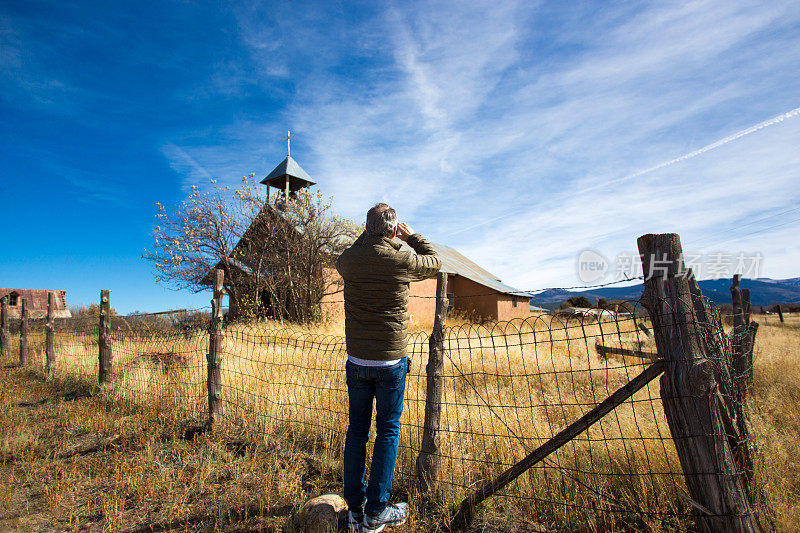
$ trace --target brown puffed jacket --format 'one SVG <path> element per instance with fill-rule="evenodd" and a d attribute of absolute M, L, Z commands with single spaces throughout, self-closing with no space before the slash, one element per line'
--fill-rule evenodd
<path fill-rule="evenodd" d="M 402 244 L 386 237 L 369 236 L 365 232 L 337 259 L 337 270 L 344 280 L 345 322 L 347 353 L 354 357 L 371 360 L 391 360 L 406 357 L 409 283 L 434 277 L 441 267 L 441 262 L 432 246 L 419 234 L 411 235 L 406 242 L 418 253 L 400 250 Z"/>

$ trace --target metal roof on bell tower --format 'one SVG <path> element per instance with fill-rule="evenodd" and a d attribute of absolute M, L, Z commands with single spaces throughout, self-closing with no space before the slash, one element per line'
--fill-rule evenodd
<path fill-rule="evenodd" d="M 290 155 L 290 139 L 294 136 L 287 132 L 287 137 L 283 140 L 287 140 L 287 156 L 281 163 L 277 165 L 273 171 L 260 182 L 268 187 L 273 187 L 290 193 L 316 184 L 308 174 Z"/>

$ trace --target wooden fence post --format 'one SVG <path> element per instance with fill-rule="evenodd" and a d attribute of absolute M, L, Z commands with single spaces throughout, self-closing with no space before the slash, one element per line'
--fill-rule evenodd
<path fill-rule="evenodd" d="M 759 325 L 757 321 L 751 319 L 751 312 L 750 289 L 742 289 L 741 294 L 742 294 L 743 306 L 747 328 L 746 347 L 745 359 L 747 372 L 748 386 L 752 386 L 753 378 L 753 354 L 755 346 L 755 339 Z"/>
<path fill-rule="evenodd" d="M 782 308 L 780 304 L 778 304 L 777 307 L 777 312 L 779 316 L 780 322 L 783 323 L 784 321 L 783 313 L 782 312 Z"/>
<path fill-rule="evenodd" d="M 99 347 L 99 384 L 107 386 L 112 384 L 113 380 L 113 356 L 110 339 L 110 290 L 101 290 L 98 345 Z"/>
<path fill-rule="evenodd" d="M 677 234 L 646 234 L 636 241 L 641 255 L 645 285 L 642 300 L 650 313 L 658 352 L 666 360 L 666 370 L 660 381 L 664 409 L 684 474 L 692 505 L 698 510 L 698 525 L 702 531 L 723 531 L 750 532 L 761 531 L 750 507 L 749 498 L 739 474 L 728 439 L 728 431 L 736 431 L 719 407 L 724 404 L 714 374 L 713 363 L 706 358 L 702 328 L 699 324 L 683 261 L 680 240 Z"/>
<path fill-rule="evenodd" d="M 715 380 L 723 402 L 725 411 L 724 420 L 734 420 L 736 413 L 736 400 L 737 396 L 735 392 L 736 381 L 733 377 L 733 367 L 725 348 L 726 337 L 722 326 L 721 319 L 710 311 L 692 270 L 689 267 L 686 271 L 686 277 L 692 300 L 697 326 L 701 335 L 701 343 L 704 350 L 704 358 L 711 361 Z M 733 439 L 732 446 L 738 446 L 738 439 Z"/>
<path fill-rule="evenodd" d="M 740 289 L 740 274 L 735 274 L 732 280 L 731 291 L 734 320 L 734 327 L 730 337 L 732 349 L 731 374 L 733 381 L 733 412 L 735 412 L 738 438 L 733 446 L 734 456 L 740 469 L 743 473 L 747 488 L 751 485 L 754 468 L 749 440 L 750 426 L 749 413 L 746 406 L 748 396 L 753 380 L 753 353 L 758 324 L 751 321 L 750 310 L 750 289 Z"/>
<path fill-rule="evenodd" d="M 27 364 L 28 344 L 28 315 L 27 302 L 26 298 L 21 298 L 21 313 L 20 336 L 20 347 L 19 362 L 20 366 L 24 366 Z"/>
<path fill-rule="evenodd" d="M 45 325 L 46 335 L 46 350 L 45 373 L 49 377 L 51 374 L 55 361 L 54 330 L 54 293 L 52 292 L 48 292 L 48 299 L 46 321 Z"/>
<path fill-rule="evenodd" d="M 742 299 L 740 287 L 741 274 L 735 274 L 732 279 L 732 283 L 730 288 L 732 303 L 733 330 L 731 336 L 731 341 L 733 348 L 734 358 L 741 350 L 739 349 L 743 340 L 745 325 L 742 306 Z M 736 365 L 736 361 L 733 361 L 734 368 Z"/>
<path fill-rule="evenodd" d="M 447 273 L 441 271 L 437 277 L 436 306 L 433 330 L 429 339 L 429 356 L 426 368 L 426 394 L 424 424 L 420 450 L 416 463 L 416 470 L 418 485 L 418 489 L 422 494 L 427 493 L 437 478 L 439 459 L 439 433 L 441 416 L 443 389 L 442 381 L 446 316 L 448 307 L 447 290 Z"/>
<path fill-rule="evenodd" d="M 7 294 L 0 299 L 0 355 L 7 358 L 10 354 L 8 322 L 8 298 Z"/>
<path fill-rule="evenodd" d="M 208 425 L 212 426 L 220 421 L 223 415 L 222 398 L 221 366 L 222 346 L 222 306 L 224 273 L 222 269 L 215 269 L 214 296 L 212 302 L 212 315 L 209 332 L 209 351 L 207 357 L 207 384 L 209 408 Z"/>
<path fill-rule="evenodd" d="M 740 289 L 740 275 L 736 274 L 733 278 L 731 287 L 734 321 L 734 327 L 731 337 L 731 342 L 733 349 L 733 358 L 732 365 L 737 381 L 741 381 L 744 394 L 752 382 L 753 351 L 758 324 L 751 319 L 750 289 Z"/>

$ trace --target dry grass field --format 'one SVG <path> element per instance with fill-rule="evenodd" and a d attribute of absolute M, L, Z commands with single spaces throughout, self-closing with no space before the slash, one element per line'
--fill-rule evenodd
<path fill-rule="evenodd" d="M 27 529 L 26 523 L 45 530 L 237 530 L 293 528 L 293 512 L 310 496 L 337 489 L 347 406 L 343 372 L 344 350 L 340 324 L 303 328 L 259 323 L 227 327 L 224 344 L 223 375 L 225 422 L 219 430 L 186 440 L 186 428 L 204 419 L 207 334 L 114 334 L 115 393 L 109 395 L 93 389 L 97 371 L 97 342 L 94 333 L 57 335 L 56 378 L 45 382 L 37 363 L 26 369 L 3 368 L 0 429 L 4 492 L 6 513 L 0 516 L 0 529 Z M 493 327 L 451 322 L 447 342 L 442 442 L 441 479 L 432 502 L 414 506 L 415 517 L 405 529 L 425 531 L 438 528 L 440 520 L 469 490 L 505 469 L 637 375 L 645 367 L 641 359 L 599 358 L 594 344 L 655 351 L 648 336 L 630 319 L 587 324 L 546 319 Z M 480 526 L 496 531 L 545 528 L 591 531 L 683 529 L 687 524 L 683 480 L 661 407 L 657 379 L 599 423 L 525 475 L 484 507 Z M 800 386 L 800 317 L 790 317 L 784 325 L 771 317 L 758 330 L 751 407 L 759 492 L 766 500 L 759 512 L 781 531 L 792 531 L 798 510 Z M 414 496 L 412 475 L 420 441 L 424 406 L 428 325 L 418 325 L 411 348 L 415 359 L 408 380 L 396 485 L 398 496 Z M 42 339 L 30 338 L 39 363 Z M 96 443 L 96 451 L 65 453 Z"/>
<path fill-rule="evenodd" d="M 753 430 L 753 441 L 756 448 L 756 473 L 778 531 L 796 531 L 798 527 L 797 518 L 800 514 L 800 315 L 787 315 L 786 322 L 781 324 L 775 316 L 760 317 L 754 359 L 754 388 L 751 406 Z"/>

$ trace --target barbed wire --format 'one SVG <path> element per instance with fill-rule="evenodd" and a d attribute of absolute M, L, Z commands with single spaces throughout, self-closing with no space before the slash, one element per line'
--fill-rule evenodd
<path fill-rule="evenodd" d="M 491 292 L 485 292 L 465 294 L 453 294 L 454 300 L 463 300 L 473 298 L 483 298 L 491 296 L 505 295 L 509 296 L 528 297 L 533 294 L 559 290 L 568 291 L 582 289 L 586 290 L 611 286 L 634 281 L 643 280 L 643 276 L 634 277 L 591 285 L 580 285 L 560 287 L 552 287 L 523 290 L 491 290 Z M 409 299 L 436 299 L 437 295 L 409 294 Z M 324 305 L 337 304 L 343 304 L 345 299 L 323 299 L 320 303 Z M 343 293 L 342 291 L 338 291 L 334 294 Z"/>

